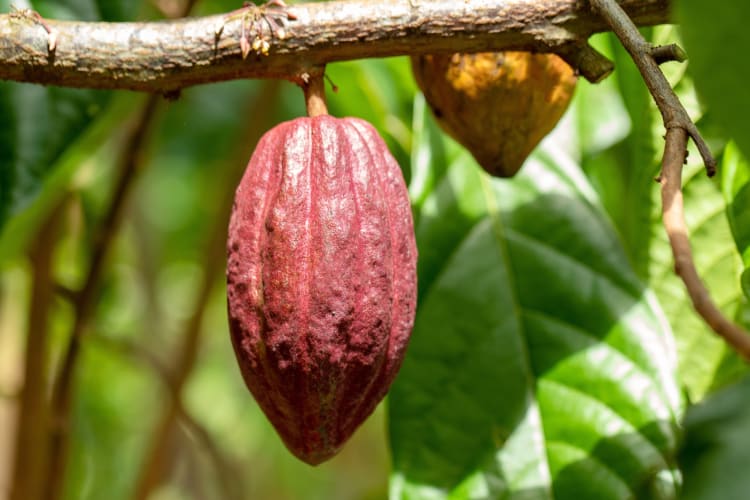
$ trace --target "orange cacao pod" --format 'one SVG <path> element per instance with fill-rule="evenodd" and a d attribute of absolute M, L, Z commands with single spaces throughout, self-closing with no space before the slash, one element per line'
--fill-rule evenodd
<path fill-rule="evenodd" d="M 291 452 L 304 461 L 314 465 L 331 458 L 384 397 L 401 364 L 413 324 L 416 304 L 416 248 L 408 193 L 399 166 L 372 125 L 359 119 L 322 116 L 285 121 L 265 134 L 258 143 L 237 190 L 229 226 L 227 284 L 231 338 L 245 383 Z"/>
<path fill-rule="evenodd" d="M 481 166 L 492 175 L 500 177 L 511 177 L 519 170 L 527 157 L 545 135 L 551 131 L 564 113 L 572 97 L 576 82 L 574 71 L 564 61 L 554 54 L 509 52 L 420 56 L 412 58 L 412 66 L 416 81 L 443 130 L 470 151 Z"/>

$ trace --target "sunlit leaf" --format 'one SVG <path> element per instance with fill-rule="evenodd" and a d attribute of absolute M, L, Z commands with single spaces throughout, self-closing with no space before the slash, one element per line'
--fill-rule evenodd
<path fill-rule="evenodd" d="M 434 121 L 429 118 L 429 111 L 422 93 L 417 93 L 414 100 L 414 111 L 412 125 L 411 170 L 411 181 L 409 185 L 409 192 L 412 202 L 416 207 L 420 207 L 429 193 L 433 191 L 436 185 L 445 174 L 447 163 L 445 147 L 441 132 Z"/>
<path fill-rule="evenodd" d="M 365 119 L 376 127 L 403 168 L 406 179 L 410 179 L 409 164 L 409 152 L 411 148 L 411 115 L 413 107 L 413 96 L 415 85 L 411 76 L 408 57 L 353 61 L 331 64 L 327 69 L 327 74 L 339 90 L 335 93 L 329 93 L 328 101 L 330 113 L 336 116 L 354 116 Z"/>
<path fill-rule="evenodd" d="M 397 498 L 620 498 L 626 494 L 640 498 L 647 489 L 653 498 L 674 498 L 677 484 L 671 459 L 676 444 L 680 399 L 674 375 L 675 361 L 670 330 L 652 294 L 636 278 L 609 223 L 585 191 L 589 189 L 575 165 L 548 147 L 527 163 L 522 174 L 511 181 L 490 179 L 465 158 L 451 164 L 445 178 L 423 204 L 417 231 L 420 254 L 420 305 L 411 345 L 389 400 L 390 439 L 395 463 L 390 496 Z M 438 220 L 446 230 L 437 231 Z"/>
<path fill-rule="evenodd" d="M 572 105 L 576 127 L 576 148 L 581 157 L 585 158 L 596 154 L 610 147 L 624 139 L 632 128 L 623 99 L 619 92 L 617 80 L 614 75 L 595 85 L 579 78 Z M 591 38 L 592 45 L 606 56 L 614 58 L 614 45 L 610 36 L 606 34 L 600 34 Z"/>

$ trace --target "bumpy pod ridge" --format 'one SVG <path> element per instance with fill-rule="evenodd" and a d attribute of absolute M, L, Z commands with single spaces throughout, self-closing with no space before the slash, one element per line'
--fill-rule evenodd
<path fill-rule="evenodd" d="M 334 456 L 385 395 L 401 364 L 413 324 L 416 304 L 416 248 L 408 194 L 399 166 L 374 128 L 363 120 L 325 115 L 282 123 L 262 136 L 237 190 L 229 228 L 227 282 L 231 339 L 246 384 L 290 451 L 305 462 L 315 465 Z"/>

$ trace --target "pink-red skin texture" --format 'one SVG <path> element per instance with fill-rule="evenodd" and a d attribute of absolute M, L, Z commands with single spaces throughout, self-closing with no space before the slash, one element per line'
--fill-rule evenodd
<path fill-rule="evenodd" d="M 309 464 L 316 465 L 334 456 L 385 395 L 403 360 L 413 323 L 416 305 L 416 248 L 408 194 L 399 166 L 374 128 L 362 119 L 325 116 L 299 118 L 276 126 L 261 138 L 237 190 L 229 228 L 227 281 L 230 328 L 233 345 L 246 384 L 290 451 Z"/>

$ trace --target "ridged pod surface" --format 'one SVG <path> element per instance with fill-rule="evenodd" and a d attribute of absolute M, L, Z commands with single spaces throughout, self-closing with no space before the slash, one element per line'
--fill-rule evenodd
<path fill-rule="evenodd" d="M 527 157 L 536 146 L 556 125 L 571 100 L 577 79 L 571 67 L 556 55 L 509 51 L 493 53 L 428 55 L 412 58 L 412 68 L 417 82 L 442 129 L 470 151 L 485 171 L 496 177 L 511 177 L 519 170 Z"/>
<path fill-rule="evenodd" d="M 325 116 L 299 118 L 276 126 L 261 138 L 237 190 L 229 227 L 227 282 L 231 338 L 245 383 L 289 449 L 301 460 L 314 465 L 331 458 L 384 397 L 402 362 L 413 324 L 416 304 L 416 248 L 409 199 L 400 168 L 373 126 L 359 119 Z"/>

